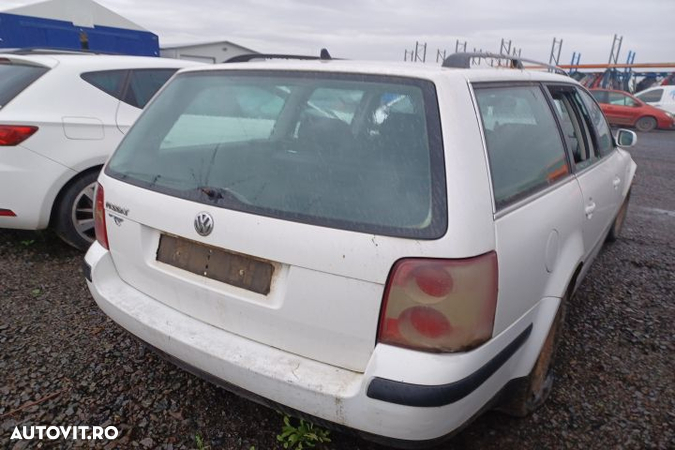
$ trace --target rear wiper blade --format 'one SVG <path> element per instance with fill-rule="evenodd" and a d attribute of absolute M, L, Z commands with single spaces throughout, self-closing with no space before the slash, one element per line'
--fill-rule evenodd
<path fill-rule="evenodd" d="M 216 202 L 223 200 L 229 202 L 233 202 L 239 205 L 250 205 L 250 202 L 241 194 L 228 188 L 205 186 L 200 186 L 195 190 L 203 194 L 210 200 Z"/>

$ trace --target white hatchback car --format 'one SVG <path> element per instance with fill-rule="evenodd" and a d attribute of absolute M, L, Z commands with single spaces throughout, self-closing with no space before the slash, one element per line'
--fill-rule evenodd
<path fill-rule="evenodd" d="M 96 195 L 96 243 L 87 251 L 84 268 L 89 288 L 98 305 L 117 323 L 180 365 L 227 388 L 305 416 L 354 429 L 363 436 L 400 445 L 432 443 L 454 432 L 493 402 L 511 414 L 525 415 L 541 404 L 550 389 L 553 357 L 567 301 L 607 238 L 619 235 L 636 166 L 627 152 L 617 147 L 598 105 L 584 88 L 566 76 L 517 70 L 470 70 L 378 62 L 331 61 L 252 62 L 183 70 L 166 85 L 120 145 L 100 175 Z M 618 140 L 632 146 L 636 134 L 621 129 Z"/>
<path fill-rule="evenodd" d="M 673 114 L 675 114 L 675 85 L 666 85 L 662 86 L 658 86 L 646 89 L 635 94 L 635 96 L 649 105 L 660 108 Z"/>
<path fill-rule="evenodd" d="M 93 197 L 95 182 L 101 167 L 141 112 L 142 108 L 163 84 L 179 69 L 196 63 L 164 58 L 43 52 L 26 51 L 0 54 L 0 228 L 39 230 L 52 226 L 65 241 L 78 248 L 85 249 L 94 241 L 93 212 Z"/>

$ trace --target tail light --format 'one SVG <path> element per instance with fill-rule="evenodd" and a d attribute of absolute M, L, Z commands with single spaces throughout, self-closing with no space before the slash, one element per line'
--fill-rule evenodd
<path fill-rule="evenodd" d="M 19 144 L 27 139 L 35 133 L 39 127 L 33 126 L 0 125 L 0 146 L 14 146 Z"/>
<path fill-rule="evenodd" d="M 491 252 L 474 258 L 445 260 L 441 259 L 404 259 L 397 262 L 392 269 L 385 289 L 378 333 L 378 342 L 424 351 L 439 352 L 451 352 L 464 351 L 478 346 L 491 338 L 496 310 L 498 269 L 496 252 Z"/>
<path fill-rule="evenodd" d="M 95 233 L 96 239 L 105 249 L 109 249 L 109 247 L 105 217 L 104 188 L 100 183 L 97 183 L 95 194 L 94 216 L 95 222 Z"/>

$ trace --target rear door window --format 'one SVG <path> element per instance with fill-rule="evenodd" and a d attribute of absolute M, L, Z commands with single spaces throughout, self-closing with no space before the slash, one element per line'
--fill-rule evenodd
<path fill-rule="evenodd" d="M 126 103 L 141 109 L 143 109 L 148 102 L 155 94 L 168 80 L 178 69 L 141 69 L 139 70 L 131 70 L 128 85 L 123 100 Z"/>
<path fill-rule="evenodd" d="M 432 82 L 418 79 L 383 76 L 300 72 L 231 70 L 226 71 L 191 72 L 177 76 L 162 92 L 132 129 L 106 167 L 109 175 L 142 187 L 189 200 L 272 217 L 342 229 L 394 236 L 433 239 L 443 236 L 447 225 L 444 161 L 436 92 Z"/>
<path fill-rule="evenodd" d="M 22 91 L 48 71 L 50 69 L 43 67 L 38 67 L 29 65 L 15 64 L 0 62 L 0 109 L 17 96 Z"/>
<path fill-rule="evenodd" d="M 567 176 L 570 171 L 562 141 L 552 112 L 540 86 L 487 87 L 476 86 L 476 94 L 484 129 L 491 172 L 496 208 L 501 208 L 546 187 Z"/>
<path fill-rule="evenodd" d="M 645 102 L 653 103 L 660 102 L 662 98 L 664 90 L 662 89 L 655 89 L 648 92 L 637 94 L 636 97 Z"/>
<path fill-rule="evenodd" d="M 127 76 L 128 70 L 112 70 L 108 71 L 88 72 L 81 75 L 82 79 L 104 92 L 118 99 L 121 99 L 122 92 Z"/>

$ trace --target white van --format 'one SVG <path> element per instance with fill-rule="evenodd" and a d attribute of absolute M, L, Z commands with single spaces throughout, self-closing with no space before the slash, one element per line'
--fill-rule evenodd
<path fill-rule="evenodd" d="M 658 86 L 647 89 L 635 94 L 636 97 L 652 106 L 660 108 L 673 114 L 675 114 L 675 85 L 666 85 L 662 86 Z"/>
<path fill-rule="evenodd" d="M 353 429 L 365 437 L 396 445 L 429 444 L 448 436 L 491 404 L 518 416 L 528 414 L 544 401 L 551 387 L 553 360 L 567 302 L 605 241 L 617 237 L 626 214 L 630 189 L 636 167 L 629 153 L 617 147 L 599 107 L 584 88 L 567 76 L 514 70 L 472 70 L 395 63 L 328 60 L 241 63 L 182 70 L 163 88 L 128 134 L 102 172 L 96 194 L 96 241 L 86 255 L 85 277 L 96 302 L 113 320 L 178 364 L 229 389 L 302 416 Z M 618 140 L 632 146 L 636 134 L 621 129 Z"/>

